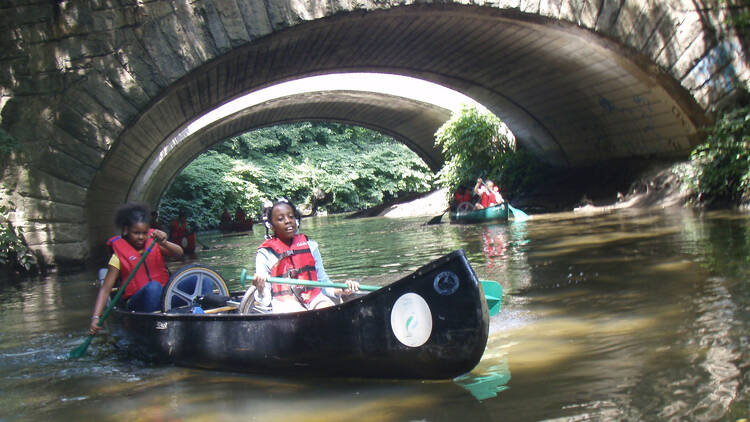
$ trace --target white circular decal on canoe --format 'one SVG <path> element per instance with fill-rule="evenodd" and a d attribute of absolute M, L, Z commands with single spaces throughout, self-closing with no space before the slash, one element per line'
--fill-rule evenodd
<path fill-rule="evenodd" d="M 413 293 L 406 293 L 397 299 L 393 306 L 391 313 L 391 324 L 392 330 L 397 339 L 403 344 L 410 347 L 417 347 L 422 345 L 427 341 L 431 334 L 432 328 L 432 318 L 429 306 L 425 300 L 417 294 Z"/>

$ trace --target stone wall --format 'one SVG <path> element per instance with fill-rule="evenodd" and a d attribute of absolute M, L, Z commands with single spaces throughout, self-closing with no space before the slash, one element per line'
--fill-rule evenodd
<path fill-rule="evenodd" d="M 22 145 L 3 165 L 3 201 L 14 201 L 17 210 L 8 217 L 26 231 L 29 244 L 51 264 L 83 263 L 103 238 L 117 231 L 110 224 L 112 209 L 127 199 L 138 170 L 158 151 L 158 145 L 192 118 L 244 91 L 254 89 L 274 80 L 275 75 L 262 73 L 285 68 L 289 76 L 326 70 L 316 66 L 329 60 L 351 60 L 325 38 L 310 40 L 315 56 L 304 50 L 275 57 L 267 67 L 256 67 L 264 52 L 276 49 L 289 38 L 275 37 L 296 28 L 322 28 L 330 22 L 354 22 L 377 11 L 384 25 L 388 25 L 389 10 L 448 11 L 461 18 L 464 9 L 478 16 L 496 17 L 498 25 L 512 24 L 530 29 L 530 39 L 518 39 L 518 44 L 531 43 L 538 27 L 557 34 L 571 33 L 579 40 L 588 33 L 593 44 L 617 57 L 624 74 L 646 75 L 639 83 L 663 87 L 663 97 L 674 100 L 672 119 L 683 120 L 683 127 L 694 128 L 709 120 L 713 109 L 727 102 L 748 78 L 747 47 L 723 21 L 743 8 L 696 8 L 696 2 L 677 0 L 590 1 L 586 0 L 533 1 L 513 0 L 467 2 L 248 0 L 207 0 L 187 1 L 111 0 L 72 1 L 9 0 L 0 4 L 0 126 Z M 487 100 L 499 109 L 516 105 L 467 76 L 467 80 L 445 79 L 459 89 Z M 400 69 L 408 70 L 408 57 L 400 57 L 397 51 L 378 52 L 370 39 L 362 38 L 361 45 L 383 59 L 383 66 L 399 58 Z M 525 141 L 545 152 L 561 141 L 553 133 L 546 142 L 529 135 Z M 426 67 L 413 71 L 413 75 L 438 78 L 439 70 Z M 544 121 L 544 116 L 532 115 L 528 121 L 513 122 L 521 129 Z M 429 39 L 434 35 L 402 33 L 404 40 Z M 589 153 L 583 144 L 566 149 L 568 155 Z M 675 141 L 676 151 L 684 153 L 691 142 Z M 478 35 L 477 44 L 476 48 L 493 46 Z M 213 66 L 231 53 L 232 62 Z M 376 71 L 379 61 L 363 63 Z M 435 57 L 452 52 L 435 49 Z M 649 149 L 638 145 L 638 155 Z M 596 124 L 608 124 L 604 116 Z M 684 133 L 674 139 L 686 139 Z"/>

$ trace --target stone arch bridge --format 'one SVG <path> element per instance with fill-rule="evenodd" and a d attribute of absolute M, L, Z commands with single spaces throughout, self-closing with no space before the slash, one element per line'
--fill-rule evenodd
<path fill-rule="evenodd" d="M 344 91 L 308 93 L 264 102 L 192 133 L 184 132 L 191 122 L 208 111 L 238 97 L 278 83 L 308 76 L 348 72 L 377 72 L 411 76 L 446 86 L 474 98 L 502 118 L 516 135 L 519 144 L 553 165 L 572 168 L 609 161 L 683 157 L 700 141 L 699 128 L 710 121 L 715 108 L 732 101 L 748 74 L 744 40 L 723 22 L 745 9 L 736 7 L 714 8 L 700 0 L 500 0 L 472 1 L 353 0 L 88 0 L 10 0 L 0 5 L 0 136 L 21 146 L 3 159 L 3 201 L 15 204 L 10 221 L 24 228 L 28 242 L 49 264 L 79 265 L 98 252 L 104 239 L 116 232 L 111 222 L 114 208 L 130 199 L 156 202 L 171 179 L 195 156 L 213 144 L 250 129 L 289 121 L 318 119 L 342 121 L 379 129 L 406 143 L 436 170 L 442 161 L 433 144 L 433 132 L 450 116 L 446 109 L 396 96 Z"/>

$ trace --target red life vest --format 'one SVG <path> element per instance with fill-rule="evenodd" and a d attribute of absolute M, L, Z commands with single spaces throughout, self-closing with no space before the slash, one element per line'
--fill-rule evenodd
<path fill-rule="evenodd" d="M 134 294 L 151 280 L 159 282 L 163 287 L 169 279 L 169 275 L 159 246 L 155 245 L 150 252 L 141 266 L 126 287 L 123 296 L 126 299 Z M 142 256 L 129 242 L 120 236 L 116 236 L 108 240 L 107 244 L 111 247 L 118 258 L 120 262 L 120 274 L 121 280 L 125 280 L 129 275 Z M 147 245 L 152 244 L 151 236 L 154 230 L 149 230 L 149 237 Z"/>
<path fill-rule="evenodd" d="M 267 249 L 275 255 L 279 260 L 271 270 L 271 276 L 278 277 L 293 278 L 316 281 L 317 277 L 314 258 L 311 252 L 306 235 L 298 234 L 292 238 L 291 246 L 287 245 L 277 237 L 264 241 L 259 248 Z M 272 296 L 279 300 L 299 300 L 307 305 L 321 292 L 320 288 L 307 287 L 293 291 L 290 285 L 274 283 L 272 287 Z M 294 293 L 295 291 L 299 293 L 299 299 Z"/>
<path fill-rule="evenodd" d="M 182 239 L 186 235 L 187 223 L 185 222 L 181 222 L 178 220 L 173 220 L 170 226 L 170 239 L 179 245 Z"/>
<path fill-rule="evenodd" d="M 485 208 L 489 207 L 493 204 L 493 200 L 491 198 L 490 194 L 486 188 L 485 189 L 481 191 L 481 205 Z"/>
<path fill-rule="evenodd" d="M 488 201 L 490 207 L 498 204 L 497 197 L 494 192 L 490 192 L 488 195 L 489 198 Z"/>
<path fill-rule="evenodd" d="M 458 192 L 458 191 L 454 193 L 454 200 L 457 205 L 462 203 L 465 202 L 470 202 L 471 200 L 471 195 L 467 192 Z"/>

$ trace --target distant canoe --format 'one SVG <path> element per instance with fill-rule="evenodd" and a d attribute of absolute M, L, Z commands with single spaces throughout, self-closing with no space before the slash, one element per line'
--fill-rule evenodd
<path fill-rule="evenodd" d="M 456 223 L 476 223 L 488 221 L 507 221 L 509 216 L 508 208 L 506 203 L 502 203 L 502 204 L 484 209 L 471 211 L 463 213 L 459 212 L 450 212 L 450 221 Z"/>
<path fill-rule="evenodd" d="M 324 309 L 284 314 L 242 314 L 236 312 L 195 314 L 177 313 L 136 313 L 113 308 L 110 330 L 131 353 L 144 359 L 173 363 L 182 366 L 241 372 L 340 377 L 351 377 L 431 379 L 449 379 L 473 370 L 482 356 L 487 343 L 489 324 L 488 307 L 480 284 L 463 251 L 458 250 L 424 266 L 412 274 L 378 290 L 345 303 Z"/>

